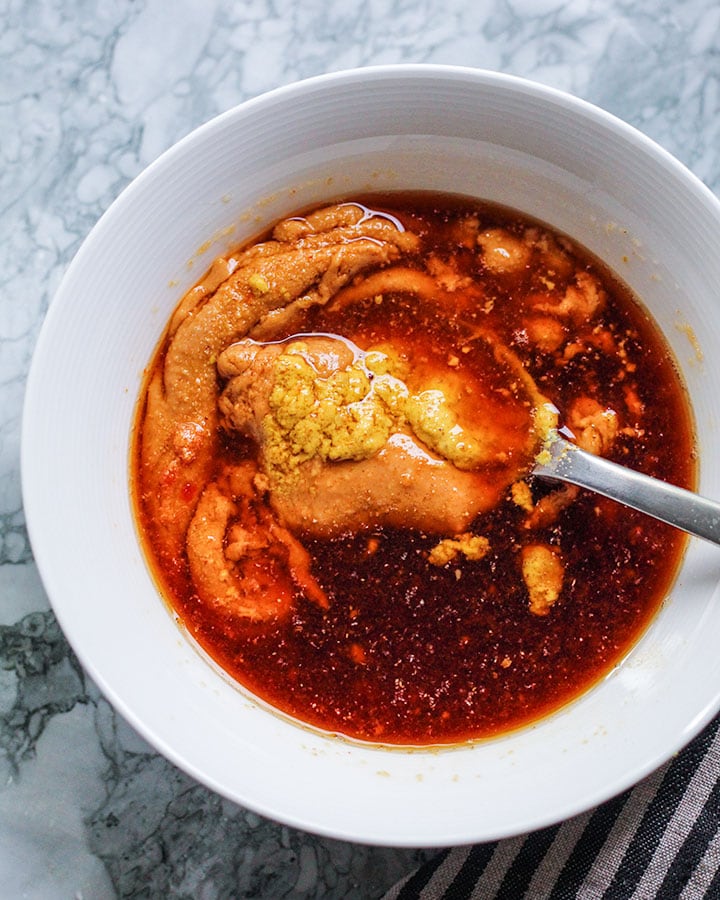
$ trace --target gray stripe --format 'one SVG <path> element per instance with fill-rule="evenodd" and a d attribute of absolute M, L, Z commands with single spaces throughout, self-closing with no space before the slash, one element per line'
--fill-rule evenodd
<path fill-rule="evenodd" d="M 471 895 L 472 900 L 485 900 L 496 893 L 509 867 L 527 838 L 526 834 L 519 837 L 506 839 L 499 842 L 489 862 L 475 886 Z"/>
<path fill-rule="evenodd" d="M 451 850 L 446 858 L 433 875 L 431 879 L 421 892 L 418 900 L 437 900 L 449 887 L 467 859 L 472 847 L 461 847 Z"/>
<path fill-rule="evenodd" d="M 640 880 L 632 896 L 633 900 L 642 900 L 654 886 L 661 884 L 676 855 L 693 826 L 714 786 L 714 780 L 709 773 L 717 771 L 720 754 L 720 730 L 718 730 L 705 756 L 693 775 L 680 802 L 669 821 L 657 847 L 643 876 Z"/>
<path fill-rule="evenodd" d="M 602 896 L 615 875 L 638 828 L 646 809 L 656 794 L 664 777 L 666 765 L 641 781 L 631 792 L 595 861 L 578 892 L 578 900 L 588 900 Z"/>
<path fill-rule="evenodd" d="M 593 811 L 589 810 L 566 821 L 561 825 L 541 864 L 537 867 L 526 893 L 527 897 L 540 900 L 549 896 L 571 853 L 584 832 Z"/>
<path fill-rule="evenodd" d="M 711 841 L 681 895 L 679 900 L 695 900 L 699 897 L 704 896 L 717 872 L 720 865 L 720 830 Z"/>

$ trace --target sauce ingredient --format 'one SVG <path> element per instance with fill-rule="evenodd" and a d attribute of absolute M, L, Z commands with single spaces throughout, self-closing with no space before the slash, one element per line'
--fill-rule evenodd
<path fill-rule="evenodd" d="M 560 424 L 585 449 L 690 488 L 695 447 L 686 396 L 665 342 L 644 310 L 614 276 L 569 239 L 514 212 L 464 198 L 428 195 L 397 195 L 338 204 L 282 221 L 263 239 L 218 262 L 179 305 L 151 364 L 136 423 L 132 479 L 139 530 L 161 590 L 191 634 L 236 679 L 271 704 L 309 724 L 367 740 L 420 744 L 446 743 L 491 735 L 531 721 L 572 700 L 617 663 L 643 630 L 672 583 L 685 540 L 674 529 L 571 486 L 551 487 L 527 474 L 549 430 Z"/>

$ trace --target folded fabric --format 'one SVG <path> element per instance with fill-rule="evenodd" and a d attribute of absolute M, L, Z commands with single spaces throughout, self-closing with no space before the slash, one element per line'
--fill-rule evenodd
<path fill-rule="evenodd" d="M 720 718 L 716 719 L 681 753 L 631 789 L 596 808 L 557 825 L 528 834 L 491 843 L 444 850 L 386 893 L 383 900 L 465 900 L 472 897 L 487 900 L 565 900 L 569 898 L 623 900 L 720 898 Z"/>

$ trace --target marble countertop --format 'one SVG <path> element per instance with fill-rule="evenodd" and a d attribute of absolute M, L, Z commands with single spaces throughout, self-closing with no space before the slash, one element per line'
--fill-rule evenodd
<path fill-rule="evenodd" d="M 21 413 L 25 378 L 43 317 L 68 263 L 101 213 L 138 172 L 192 128 L 245 99 L 287 82 L 328 71 L 380 63 L 427 62 L 470 65 L 524 76 L 574 93 L 626 119 L 673 153 L 712 189 L 720 192 L 720 7 L 715 0 L 635 2 L 624 0 L 402 0 L 322 3 L 317 0 L 175 0 L 88 0 L 84 3 L 3 1 L 0 5 L 0 519 L 0 896 L 6 898 L 277 897 L 379 897 L 432 852 L 366 847 L 315 837 L 266 820 L 227 802 L 192 781 L 154 751 L 119 718 L 82 671 L 54 619 L 33 561 L 24 522 L 19 471 Z"/>

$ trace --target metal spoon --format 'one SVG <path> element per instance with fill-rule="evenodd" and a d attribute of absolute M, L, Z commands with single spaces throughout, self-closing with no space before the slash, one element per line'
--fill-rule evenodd
<path fill-rule="evenodd" d="M 545 442 L 532 470 L 533 474 L 542 478 L 575 484 L 615 500 L 696 536 L 720 545 L 720 503 L 702 497 L 694 493 L 630 469 L 583 450 L 554 431 Z"/>

